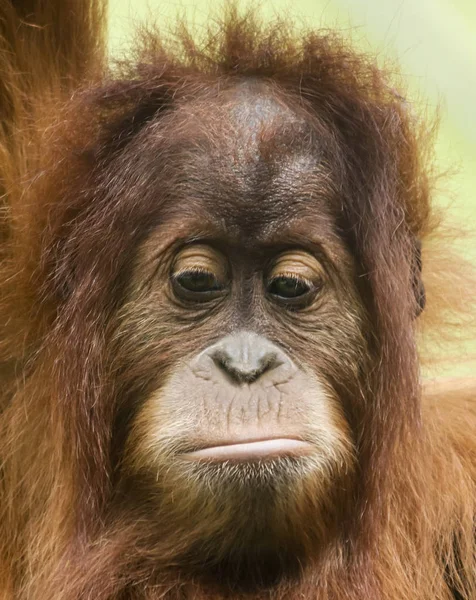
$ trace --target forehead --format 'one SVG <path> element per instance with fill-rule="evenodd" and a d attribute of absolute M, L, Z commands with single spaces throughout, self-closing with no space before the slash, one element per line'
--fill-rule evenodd
<path fill-rule="evenodd" d="M 201 100 L 179 106 L 175 119 L 181 125 L 176 129 L 190 134 L 178 137 L 178 151 L 174 153 L 174 163 L 177 177 L 180 181 L 169 207 L 188 213 L 200 214 L 203 218 L 220 224 L 230 233 L 243 238 L 257 238 L 271 236 L 279 229 L 295 221 L 310 218 L 328 226 L 331 214 L 330 205 L 334 193 L 329 163 L 325 156 L 323 141 L 315 124 L 282 96 L 263 83 L 247 81 L 205 103 Z"/>

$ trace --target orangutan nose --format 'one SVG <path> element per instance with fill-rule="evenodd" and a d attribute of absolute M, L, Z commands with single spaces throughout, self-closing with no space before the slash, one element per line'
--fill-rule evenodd
<path fill-rule="evenodd" d="M 224 338 L 219 342 L 211 347 L 207 352 L 217 367 L 227 375 L 235 384 L 254 383 L 264 374 L 286 363 L 291 365 L 291 361 L 282 350 L 260 335 L 250 332 L 242 331 Z"/>

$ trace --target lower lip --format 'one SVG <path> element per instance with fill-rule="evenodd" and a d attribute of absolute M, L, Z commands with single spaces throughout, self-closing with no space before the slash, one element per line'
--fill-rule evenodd
<path fill-rule="evenodd" d="M 241 461 L 259 460 L 286 457 L 295 457 L 311 454 L 312 448 L 310 444 L 299 440 L 284 438 L 248 442 L 211 447 L 206 448 L 183 455 L 188 459 L 193 460 L 216 461 L 226 461 L 230 460 Z"/>

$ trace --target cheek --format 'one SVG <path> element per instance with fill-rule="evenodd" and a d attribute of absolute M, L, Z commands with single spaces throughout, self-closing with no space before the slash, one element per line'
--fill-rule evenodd
<path fill-rule="evenodd" d="M 231 308 L 226 302 L 212 310 L 205 307 L 185 311 L 169 303 L 164 293 L 157 291 L 153 293 L 146 293 L 142 296 L 131 297 L 116 316 L 111 333 L 111 354 L 114 368 L 120 375 L 121 381 L 135 392 L 143 392 L 145 382 L 164 380 L 176 364 L 181 364 L 184 357 L 196 354 L 201 346 L 224 332 L 224 326 L 231 322 Z"/>
<path fill-rule="evenodd" d="M 311 365 L 314 372 L 318 373 L 321 381 L 341 382 L 345 385 L 358 383 L 358 372 L 365 362 L 368 354 L 368 345 L 366 332 L 370 330 L 367 314 L 353 285 L 349 282 L 348 286 L 340 290 L 340 295 L 329 292 L 319 299 L 316 304 L 302 311 L 280 311 L 268 305 L 258 317 L 256 322 L 266 336 L 285 346 L 288 353 L 306 365 Z"/>

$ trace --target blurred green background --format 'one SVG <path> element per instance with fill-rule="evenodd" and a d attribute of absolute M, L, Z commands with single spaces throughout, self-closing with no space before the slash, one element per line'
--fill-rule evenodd
<path fill-rule="evenodd" d="M 428 105 L 430 111 L 440 107 L 441 125 L 436 147 L 438 168 L 444 171 L 451 170 L 451 176 L 442 181 L 437 192 L 437 201 L 449 207 L 448 212 L 455 223 L 476 230 L 476 0 L 261 0 L 262 16 L 271 19 L 280 13 L 313 27 L 337 28 L 350 36 L 355 45 L 382 58 L 396 59 L 408 85 L 409 99 L 417 104 L 417 111 Z M 205 24 L 208 16 L 221 7 L 218 0 L 171 1 L 167 0 L 110 0 L 110 48 L 113 56 L 119 56 L 126 52 L 134 26 L 137 22 L 154 20 L 166 31 L 177 13 L 183 14 L 199 28 Z M 476 362 L 473 357 L 476 347 L 475 343 L 461 352 L 461 363 L 458 368 L 447 366 L 444 373 L 476 375 Z M 476 263 L 476 246 L 469 237 L 462 240 L 462 251 Z M 444 374 L 439 367 L 434 375 Z"/>

